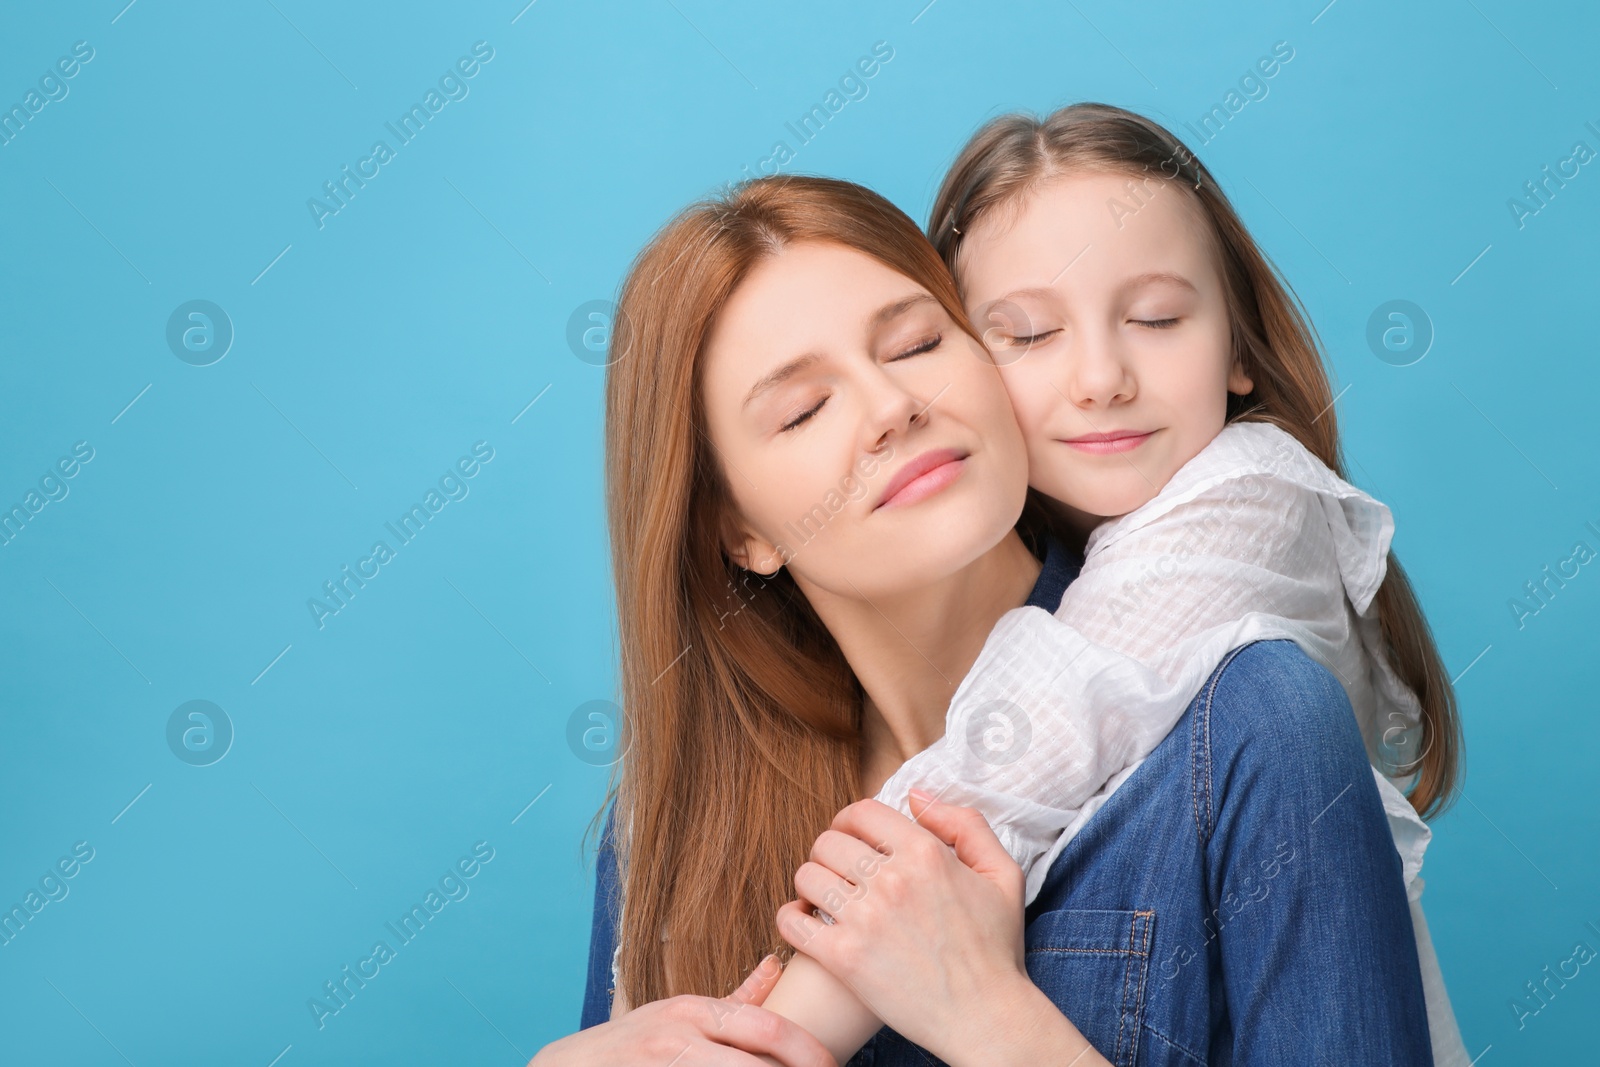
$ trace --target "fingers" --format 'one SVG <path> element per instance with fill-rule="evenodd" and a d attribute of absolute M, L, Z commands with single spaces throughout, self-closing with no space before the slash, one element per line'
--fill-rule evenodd
<path fill-rule="evenodd" d="M 979 811 L 938 801 L 922 790 L 912 790 L 909 804 L 917 821 L 874 799 L 860 800 L 841 810 L 834 818 L 830 829 L 856 838 L 885 857 L 909 850 L 925 849 L 930 838 L 955 847 L 957 857 L 966 866 L 980 873 L 994 873 L 1003 877 L 1008 869 L 1019 870 Z"/>
<path fill-rule="evenodd" d="M 857 838 L 870 847 L 891 854 L 918 831 L 916 825 L 902 813 L 875 799 L 868 798 L 853 803 L 840 810 L 831 823 L 832 829 Z"/>
<path fill-rule="evenodd" d="M 808 861 L 795 871 L 794 882 L 798 894 L 802 900 L 811 903 L 836 919 L 852 902 L 860 900 L 867 892 L 867 877 L 862 877 L 859 883 L 852 882 L 829 867 L 812 861 Z"/>
<path fill-rule="evenodd" d="M 814 951 L 816 947 L 813 943 L 814 938 L 823 931 L 829 929 L 828 925 L 811 914 L 811 905 L 803 901 L 790 901 L 781 906 L 775 916 L 775 923 L 781 936 L 798 951 Z"/>
<path fill-rule="evenodd" d="M 840 875 L 844 879 L 859 884 L 869 879 L 890 855 L 877 849 L 855 836 L 830 828 L 817 837 L 811 849 L 810 859 Z"/>
<path fill-rule="evenodd" d="M 910 806 L 920 825 L 942 841 L 954 847 L 957 858 L 968 867 L 980 873 L 1006 873 L 1014 869 L 1020 871 L 1015 861 L 1005 849 L 982 814 L 977 809 L 949 804 L 933 799 L 931 795 L 914 788 L 910 793 Z"/>
<path fill-rule="evenodd" d="M 837 1062 L 823 1045 L 801 1026 L 761 1007 L 726 999 L 684 998 L 693 1001 L 702 1001 L 702 1006 L 685 1005 L 684 1010 L 690 1013 L 690 1019 L 710 1041 L 744 1053 L 771 1056 L 785 1067 L 837 1067 Z M 752 1067 L 747 1057 L 731 1054 L 724 1056 L 719 1049 L 695 1050 L 709 1054 L 691 1062 L 703 1062 L 718 1067 Z"/>

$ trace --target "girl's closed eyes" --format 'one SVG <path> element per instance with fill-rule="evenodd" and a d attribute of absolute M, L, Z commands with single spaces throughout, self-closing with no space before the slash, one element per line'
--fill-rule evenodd
<path fill-rule="evenodd" d="M 1011 347 L 1034 347 L 1052 338 L 1062 332 L 1060 328 L 1056 328 L 1025 335 L 1015 336 L 1000 334 L 999 339 L 1001 343 Z M 1129 319 L 1135 325 L 1158 330 L 1172 329 L 1182 321 L 1181 317 L 1174 316 L 1160 319 Z M 989 339 L 993 339 L 995 335 L 991 334 Z"/>

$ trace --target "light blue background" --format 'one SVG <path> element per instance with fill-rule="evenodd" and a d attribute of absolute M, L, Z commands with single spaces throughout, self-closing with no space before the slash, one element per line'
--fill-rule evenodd
<path fill-rule="evenodd" d="M 9 108 L 79 39 L 96 55 L 0 153 L 0 506 L 15 503 L 80 439 L 96 455 L 1 553 L 0 904 L 11 905 L 81 839 L 96 855 L 0 954 L 0 1038 L 7 1062 L 177 1064 L 520 1063 L 578 1021 L 593 870 L 579 843 L 607 774 L 576 759 L 564 738 L 573 708 L 614 694 L 614 631 L 600 487 L 601 370 L 578 359 L 565 337 L 574 308 L 612 295 L 632 255 L 673 210 L 754 168 L 875 41 L 895 56 L 786 168 L 867 182 L 923 221 L 943 168 L 980 121 L 1006 110 L 1105 99 L 1167 122 L 1203 157 L 1306 303 L 1332 355 L 1351 476 L 1394 508 L 1398 552 L 1413 575 L 1462 699 L 1469 757 L 1465 799 L 1435 824 L 1424 900 L 1469 1049 L 1483 1064 L 1593 1062 L 1600 972 L 1588 965 L 1520 1028 L 1508 1003 L 1582 941 L 1600 949 L 1596 708 L 1600 567 L 1587 566 L 1520 630 L 1507 602 L 1581 540 L 1600 549 L 1595 326 L 1600 165 L 1590 164 L 1520 229 L 1506 203 L 1581 140 L 1600 150 L 1599 19 L 1588 5 L 1307 3 L 1247 4 L 712 3 L 708 0 L 331 5 L 292 0 L 11 5 L 0 19 L 0 103 Z M 480 840 L 495 850 L 469 888 L 319 1031 L 307 1004 Z M 305 603 L 367 548 L 480 439 L 495 458 L 320 631 Z M 322 229 L 305 206 L 480 39 L 495 58 Z M 168 315 L 193 298 L 219 303 L 237 332 L 226 358 L 203 368 L 178 360 L 164 340 Z M 1424 360 L 1401 368 L 1378 359 L 1365 342 L 1368 315 L 1398 297 L 1424 307 L 1437 334 Z M 164 732 L 174 708 L 196 698 L 220 704 L 237 732 L 225 759 L 203 768 L 176 759 Z M 1209 144 L 1187 129 L 1281 40 L 1295 56 Z"/>

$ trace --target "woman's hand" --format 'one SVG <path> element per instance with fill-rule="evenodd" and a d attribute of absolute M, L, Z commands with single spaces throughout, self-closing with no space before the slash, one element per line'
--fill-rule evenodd
<path fill-rule="evenodd" d="M 1036 1011 L 1042 996 L 1026 974 L 1023 931 L 1024 881 L 1022 872 L 976 809 L 919 800 L 914 790 L 912 804 L 917 822 L 871 798 L 845 807 L 813 845 L 810 860 L 797 870 L 794 883 L 802 899 L 783 905 L 776 917 L 781 936 L 845 982 L 885 1023 L 910 1040 L 949 1061 L 972 1060 L 973 1051 L 1006 1043 L 1005 1030 L 1019 1021 L 1022 1005 Z M 812 916 L 813 905 L 834 918 L 832 926 Z"/>
<path fill-rule="evenodd" d="M 782 973 L 775 956 L 767 956 L 734 994 L 722 999 L 682 995 L 642 1005 L 615 1020 L 580 1031 L 544 1047 L 527 1067 L 691 1067 L 756 1067 L 773 1061 L 786 1067 L 837 1067 L 832 1055 L 803 1028 L 760 1007 Z M 757 1059 L 759 1053 L 772 1059 Z"/>

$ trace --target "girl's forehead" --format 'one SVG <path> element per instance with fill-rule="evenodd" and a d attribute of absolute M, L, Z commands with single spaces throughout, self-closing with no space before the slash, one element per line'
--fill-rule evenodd
<path fill-rule="evenodd" d="M 1216 272 L 1215 240 L 1201 206 L 1185 182 L 1122 171 L 1096 170 L 1059 175 L 994 208 L 973 225 L 956 258 L 958 278 L 967 301 L 990 299 L 997 292 L 1017 287 L 1048 288 L 1067 278 L 1069 271 L 1103 278 L 1107 269 L 1119 273 L 1172 268 L 1190 276 Z"/>

